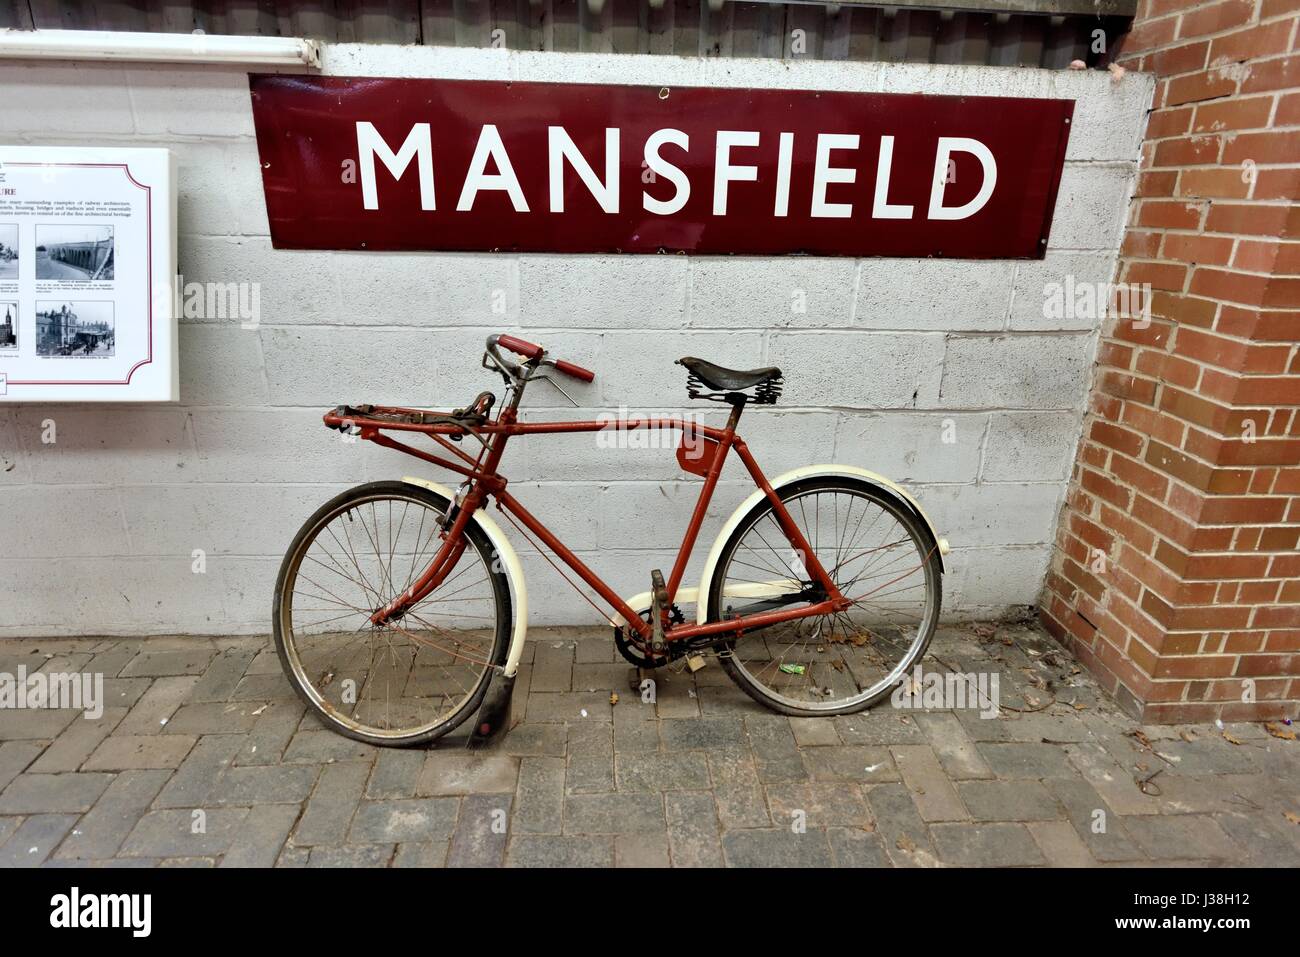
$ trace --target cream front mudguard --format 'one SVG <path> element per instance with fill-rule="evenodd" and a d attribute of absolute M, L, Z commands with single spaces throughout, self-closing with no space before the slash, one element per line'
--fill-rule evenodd
<path fill-rule="evenodd" d="M 501 570 L 506 576 L 510 592 L 513 615 L 513 624 L 509 649 L 503 673 L 506 677 L 513 677 L 516 673 L 524 646 L 527 629 L 528 609 L 527 591 L 522 566 L 511 543 L 494 519 L 484 509 L 478 509 L 472 517 L 490 541 L 500 563 Z M 425 488 L 451 500 L 455 499 L 455 491 L 447 486 L 415 477 L 402 477 L 403 482 Z"/>
<path fill-rule="evenodd" d="M 810 478 L 837 477 L 857 479 L 879 486 L 896 495 L 912 506 L 931 532 L 941 555 L 947 555 L 950 549 L 947 540 L 939 536 L 933 524 L 914 497 L 898 484 L 874 472 L 851 466 L 826 464 L 802 467 L 782 474 L 771 482 L 772 487 L 779 492 L 785 486 Z M 712 581 L 725 544 L 745 516 L 764 496 L 764 491 L 756 489 L 732 514 L 717 536 L 706 562 L 698 589 L 682 592 L 693 591 L 697 604 L 697 623 L 703 624 L 707 621 L 708 601 Z M 739 583 L 726 589 L 727 597 L 733 594 L 733 587 L 744 590 L 734 592 L 737 597 L 766 597 L 788 591 L 788 583 L 767 583 Z M 633 600 L 632 608 L 640 608 Z"/>

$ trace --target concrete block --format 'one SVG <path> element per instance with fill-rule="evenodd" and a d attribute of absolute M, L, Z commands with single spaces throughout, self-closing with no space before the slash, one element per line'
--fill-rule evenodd
<path fill-rule="evenodd" d="M 689 326 L 697 328 L 845 327 L 851 325 L 857 267 L 854 259 L 801 257 L 767 258 L 694 257 L 690 259 L 690 287 Z"/>
<path fill-rule="evenodd" d="M 943 381 L 938 404 L 950 408 L 1010 408 L 1077 409 L 1083 406 L 1094 341 L 1089 335 L 1035 336 L 1002 337 L 949 336 L 943 362 Z"/>
<path fill-rule="evenodd" d="M 1069 476 L 1081 432 L 1081 416 L 1074 412 L 998 412 L 991 415 L 989 430 L 984 446 L 984 458 L 981 476 L 983 481 L 1049 481 L 1064 482 Z"/>
<path fill-rule="evenodd" d="M 980 455 L 988 422 L 985 414 L 916 413 L 892 412 L 883 414 L 847 413 L 842 415 L 836 435 L 834 461 L 866 468 L 898 482 L 973 482 L 979 473 Z"/>
<path fill-rule="evenodd" d="M 565 256 L 536 254 L 519 257 L 519 318 L 524 327 L 592 328 L 602 330 L 666 328 L 677 329 L 683 325 L 686 312 L 687 256 Z"/>
<path fill-rule="evenodd" d="M 938 259 L 867 259 L 862 261 L 854 321 L 855 326 L 872 329 L 894 329 L 928 331 L 999 330 L 1005 328 L 1015 263 L 1010 261 L 943 260 Z"/>
<path fill-rule="evenodd" d="M 933 408 L 938 400 L 945 340 L 941 336 L 915 333 L 827 332 L 778 332 L 771 335 L 768 350 L 768 361 L 782 368 L 786 380 L 781 403 L 790 406 L 828 406 L 859 409 L 900 409 Z"/>

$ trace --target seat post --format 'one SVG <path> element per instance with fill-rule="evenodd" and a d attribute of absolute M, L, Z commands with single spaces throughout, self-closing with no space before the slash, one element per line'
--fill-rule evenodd
<path fill-rule="evenodd" d="M 731 434 L 734 434 L 745 405 L 747 401 L 747 397 L 742 394 L 737 393 L 728 397 L 728 401 L 732 408 L 728 420 L 726 427 L 726 431 Z"/>

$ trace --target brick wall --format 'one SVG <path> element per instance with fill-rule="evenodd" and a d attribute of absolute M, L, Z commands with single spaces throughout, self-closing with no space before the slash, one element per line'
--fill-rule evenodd
<path fill-rule="evenodd" d="M 1135 713 L 1153 722 L 1260 719 L 1295 713 L 1300 691 L 1300 340 L 1300 6 L 1295 0 L 1142 1 L 1131 31 L 1119 46 L 1118 63 L 1159 77 L 1120 262 L 1120 280 L 1151 284 L 1151 320 L 1115 318 L 1104 329 L 1089 409 L 1042 605 L 1042 619 Z"/>

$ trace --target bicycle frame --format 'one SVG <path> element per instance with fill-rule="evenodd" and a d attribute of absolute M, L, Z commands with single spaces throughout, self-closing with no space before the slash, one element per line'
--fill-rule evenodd
<path fill-rule="evenodd" d="M 465 528 L 475 512 L 491 498 L 537 537 L 644 639 L 650 639 L 654 628 L 506 489 L 509 481 L 497 471 L 508 441 L 515 436 L 647 429 L 674 430 L 703 442 L 705 453 L 698 464 L 687 462 L 678 448 L 679 464 L 705 480 L 667 582 L 667 602 L 664 609 L 663 638 L 670 642 L 720 635 L 740 635 L 743 631 L 793 620 L 843 611 L 850 606 L 816 556 L 736 429 L 744 404 L 734 404 L 726 426 L 722 430 L 677 417 L 628 418 L 617 421 L 518 422 L 517 409 L 524 388 L 517 386 L 496 419 L 470 428 L 450 423 L 429 423 L 413 420 L 442 414 L 395 407 L 376 407 L 361 415 L 343 414 L 337 409 L 323 416 L 326 426 L 342 430 L 353 429 L 360 438 L 405 453 L 463 476 L 465 480 L 444 522 L 443 543 L 423 574 L 403 593 L 370 616 L 373 624 L 399 619 L 406 610 L 436 589 L 458 564 L 466 546 Z M 728 454 L 734 451 L 772 507 L 779 524 L 811 580 L 820 590 L 821 600 L 802 607 L 740 615 L 718 622 L 673 625 L 666 614 L 677 593 Z M 429 453 L 386 435 L 387 431 L 422 433 L 455 456 L 455 460 Z M 448 440 L 469 432 L 477 433 L 484 443 L 478 457 L 471 456 Z M 374 418 L 378 416 L 409 416 L 413 421 Z"/>

